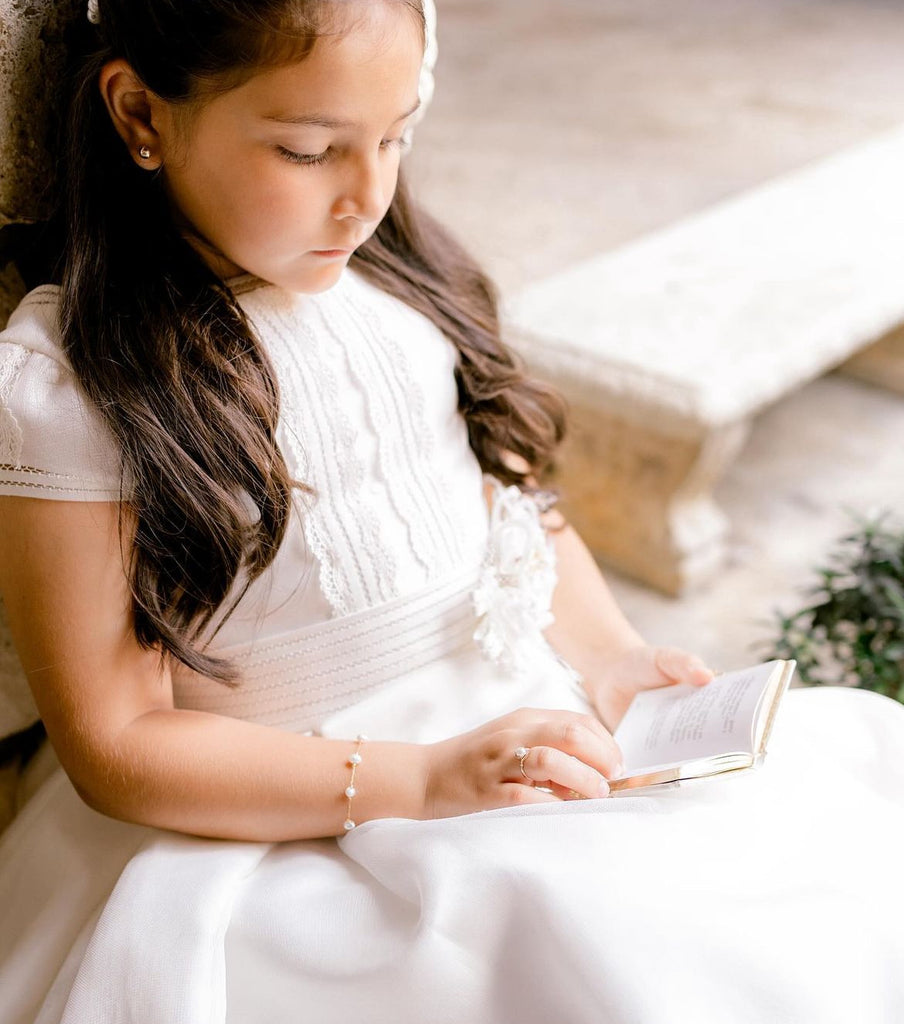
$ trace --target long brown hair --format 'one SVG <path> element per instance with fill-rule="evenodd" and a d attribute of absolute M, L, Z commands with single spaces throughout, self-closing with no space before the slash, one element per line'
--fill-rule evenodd
<path fill-rule="evenodd" d="M 101 66 L 115 57 L 124 57 L 149 89 L 170 102 L 191 102 L 203 88 L 223 91 L 271 64 L 304 58 L 322 33 L 339 31 L 340 0 L 99 0 L 100 24 L 74 74 L 56 233 L 60 239 L 61 327 L 63 344 L 81 388 L 101 412 L 122 451 L 122 498 L 133 525 L 128 570 L 137 640 L 207 676 L 235 686 L 235 665 L 205 652 L 199 639 L 241 577 L 244 584 L 221 618 L 225 621 L 252 582 L 270 565 L 286 532 L 293 488 L 308 489 L 291 476 L 276 440 L 280 396 L 274 369 L 230 289 L 208 267 L 176 227 L 161 182 L 135 166 L 114 129 L 96 86 Z M 452 236 L 413 202 L 401 174 L 391 207 L 375 233 L 353 256 L 350 263 L 368 280 L 430 318 L 458 348 L 458 404 L 467 421 L 471 445 L 483 469 L 509 483 L 523 484 L 528 474 L 543 474 L 564 431 L 562 401 L 546 386 L 531 380 L 501 339 L 495 287 Z M 424 24 L 421 0 L 393 0 L 404 5 Z"/>

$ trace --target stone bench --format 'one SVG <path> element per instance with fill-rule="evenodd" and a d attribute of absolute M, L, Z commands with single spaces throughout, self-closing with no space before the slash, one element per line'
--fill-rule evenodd
<path fill-rule="evenodd" d="M 727 519 L 712 499 L 712 487 L 741 450 L 757 412 L 834 367 L 904 393 L 904 332 L 894 333 L 904 322 L 904 129 L 899 129 L 709 209 L 615 251 L 574 266 L 508 299 L 503 311 L 509 337 L 533 369 L 562 388 L 572 407 L 572 432 L 564 448 L 559 478 L 567 514 L 602 561 L 673 596 L 714 574 L 722 562 Z"/>

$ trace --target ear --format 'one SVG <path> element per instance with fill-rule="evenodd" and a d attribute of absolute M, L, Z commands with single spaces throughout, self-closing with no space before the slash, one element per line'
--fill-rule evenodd
<path fill-rule="evenodd" d="M 155 126 L 156 114 L 162 102 L 152 91 L 147 88 L 127 61 L 119 58 L 104 64 L 99 77 L 99 88 L 116 131 L 124 141 L 132 158 L 144 170 L 157 170 L 163 163 L 161 139 Z"/>

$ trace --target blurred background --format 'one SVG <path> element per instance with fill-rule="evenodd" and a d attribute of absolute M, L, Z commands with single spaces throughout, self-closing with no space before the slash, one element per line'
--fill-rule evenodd
<path fill-rule="evenodd" d="M 506 298 L 560 270 L 621 246 L 725 199 L 904 124 L 904 4 L 886 0 L 439 0 L 439 55 L 436 96 L 407 160 L 417 194 L 461 239 L 494 277 Z M 802 587 L 814 582 L 814 568 L 851 524 L 849 510 L 863 513 L 904 507 L 904 396 L 831 372 L 807 383 L 757 416 L 749 440 L 715 488 L 714 497 L 729 518 L 726 562 L 713 581 L 676 599 L 606 569 L 606 576 L 629 617 L 652 643 L 685 645 L 724 670 L 753 662 L 776 630 L 772 609 L 800 607 Z"/>

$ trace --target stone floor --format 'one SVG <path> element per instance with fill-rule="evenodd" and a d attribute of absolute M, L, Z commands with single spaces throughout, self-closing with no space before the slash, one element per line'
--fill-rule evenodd
<path fill-rule="evenodd" d="M 435 104 L 420 129 L 408 164 L 420 196 L 478 256 L 506 293 L 778 175 L 904 122 L 904 5 L 886 0 L 597 0 L 439 0 L 440 54 Z M 815 381 L 759 417 L 745 451 L 716 491 L 731 521 L 730 560 L 721 578 L 707 590 L 672 601 L 608 572 L 607 577 L 630 618 L 654 642 L 680 644 L 699 651 L 717 667 L 730 668 L 754 661 L 771 635 L 773 607 L 793 608 L 832 544 L 851 524 L 849 511 L 904 510 L 904 398 L 833 374 Z"/>

